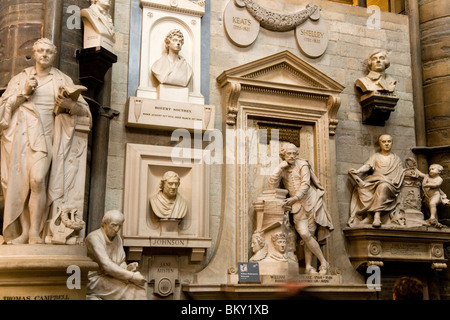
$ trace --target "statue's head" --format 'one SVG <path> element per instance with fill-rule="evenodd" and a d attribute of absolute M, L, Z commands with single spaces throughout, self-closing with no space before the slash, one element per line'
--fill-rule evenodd
<path fill-rule="evenodd" d="M 438 164 L 431 164 L 429 167 L 429 175 L 433 177 L 438 175 L 442 173 L 444 169 L 442 165 Z"/>
<path fill-rule="evenodd" d="M 40 65 L 45 68 L 50 67 L 55 59 L 57 51 L 57 49 L 55 45 L 54 45 L 52 41 L 46 38 L 41 38 L 34 43 L 33 48 L 33 55 L 36 61 L 36 64 Z"/>
<path fill-rule="evenodd" d="M 118 210 L 110 210 L 105 213 L 102 219 L 102 228 L 105 232 L 109 239 L 111 239 L 115 238 L 124 222 L 124 215 Z"/>
<path fill-rule="evenodd" d="M 367 62 L 368 70 L 371 71 L 383 72 L 384 71 L 390 66 L 390 62 L 387 56 L 387 52 L 384 50 L 378 49 L 371 53 L 367 59 Z"/>
<path fill-rule="evenodd" d="M 255 232 L 252 236 L 252 244 L 251 246 L 253 250 L 253 252 L 256 252 L 262 249 L 265 245 L 265 240 L 261 232 Z"/>
<path fill-rule="evenodd" d="M 284 253 L 286 249 L 286 236 L 285 234 L 281 232 L 276 232 L 278 233 L 274 233 L 271 237 L 271 239 L 274 245 L 275 249 L 277 249 L 279 252 Z"/>
<path fill-rule="evenodd" d="M 111 0 L 91 0 L 91 4 L 95 4 L 100 6 L 101 7 L 105 9 L 109 9 L 111 5 Z"/>
<path fill-rule="evenodd" d="M 286 144 L 282 145 L 279 153 L 281 159 L 288 162 L 290 164 L 294 163 L 296 158 L 297 158 L 299 152 L 297 146 L 291 143 L 284 143 Z"/>
<path fill-rule="evenodd" d="M 378 142 L 378 143 L 382 151 L 386 151 L 387 152 L 391 150 L 393 141 L 392 136 L 388 134 L 383 134 L 379 137 Z"/>
<path fill-rule="evenodd" d="M 169 52 L 169 50 L 172 50 L 178 53 L 181 49 L 184 43 L 184 36 L 182 32 L 178 29 L 173 29 L 167 34 L 164 41 L 165 43 L 165 47 L 167 52 Z"/>
<path fill-rule="evenodd" d="M 180 179 L 179 175 L 175 172 L 171 171 L 167 171 L 163 176 L 160 183 L 160 190 L 166 197 L 171 198 L 175 198 L 177 194 L 179 185 L 180 185 Z"/>

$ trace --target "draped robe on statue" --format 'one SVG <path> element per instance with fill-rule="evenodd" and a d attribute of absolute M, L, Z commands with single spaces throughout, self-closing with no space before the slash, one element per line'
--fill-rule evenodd
<path fill-rule="evenodd" d="M 121 236 L 117 235 L 111 242 L 101 227 L 100 228 L 90 233 L 86 238 L 86 246 L 88 250 L 88 256 L 100 265 L 99 271 L 90 271 L 88 274 L 89 283 L 87 289 L 87 295 L 88 299 L 117 300 L 147 300 L 146 289 L 128 281 L 132 278 L 133 272 L 127 270 L 126 256 L 123 248 Z"/>
<path fill-rule="evenodd" d="M 50 205 L 56 200 L 64 197 L 65 187 L 64 173 L 67 165 L 65 161 L 70 150 L 78 117 L 67 113 L 61 113 L 55 116 L 53 110 L 59 87 L 73 85 L 72 79 L 57 69 L 51 68 L 48 79 L 39 84 L 33 95 L 13 112 L 11 108 L 15 104 L 25 85 L 25 81 L 32 75 L 36 75 L 36 67 L 30 67 L 11 79 L 5 92 L 0 98 L 0 126 L 2 130 L 1 145 L 1 181 L 5 199 L 3 233 L 5 241 L 13 240 L 21 234 L 20 216 L 28 210 L 27 205 L 30 183 L 30 169 L 39 161 L 45 161 L 49 172 L 47 207 L 47 212 L 42 214 L 41 231 L 47 218 Z M 77 104 L 84 109 L 84 113 L 90 116 L 89 107 L 80 94 Z"/>
<path fill-rule="evenodd" d="M 363 187 L 355 186 L 351 199 L 350 216 L 362 219 L 366 217 L 368 212 L 387 212 L 392 213 L 400 204 L 398 198 L 406 170 L 403 167 L 400 158 L 391 152 L 387 157 L 379 153 L 375 153 L 366 161 L 365 165 L 369 165 L 373 173 L 365 179 Z"/>
<path fill-rule="evenodd" d="M 155 195 L 150 199 L 152 209 L 156 216 L 162 219 L 182 219 L 186 215 L 188 207 L 186 202 L 177 192 L 176 198 L 172 200 L 167 198 L 161 191 Z"/>
<path fill-rule="evenodd" d="M 159 59 L 153 64 L 151 69 L 152 73 L 159 82 L 161 84 L 165 84 L 184 87 L 187 87 L 191 79 L 193 73 L 192 68 L 189 64 L 183 57 L 179 56 L 176 59 L 172 64 L 167 54 L 163 54 L 160 59 Z"/>

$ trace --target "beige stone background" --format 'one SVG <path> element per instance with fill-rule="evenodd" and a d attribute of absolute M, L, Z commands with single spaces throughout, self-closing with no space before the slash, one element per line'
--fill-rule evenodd
<path fill-rule="evenodd" d="M 322 8 L 322 18 L 327 22 L 329 33 L 329 43 L 325 54 L 316 59 L 307 58 L 301 53 L 294 36 L 294 31 L 279 33 L 261 28 L 257 40 L 249 47 L 243 48 L 235 47 L 226 36 L 223 24 L 223 11 L 229 0 L 210 0 L 211 8 L 210 45 L 210 91 L 209 104 L 216 106 L 216 128 L 220 128 L 223 118 L 216 78 L 225 70 L 247 63 L 284 50 L 289 50 L 346 87 L 341 95 L 342 102 L 337 117 L 339 121 L 334 139 L 336 148 L 336 163 L 331 165 L 329 174 L 336 174 L 335 202 L 331 209 L 336 229 L 333 234 L 335 265 L 345 271 L 342 280 L 347 283 L 361 283 L 362 277 L 352 268 L 345 251 L 345 240 L 341 232 L 348 218 L 350 196 L 353 185 L 347 173 L 350 168 L 358 168 L 376 149 L 376 140 L 381 133 L 390 133 L 394 139 L 393 151 L 403 160 L 412 155 L 411 148 L 415 146 L 414 117 L 411 75 L 411 65 L 408 20 L 407 16 L 381 12 L 381 29 L 368 29 L 367 24 L 370 15 L 365 8 L 357 7 L 319 0 L 312 1 Z M 176 143 L 170 141 L 170 132 L 132 129 L 125 127 L 126 115 L 129 44 L 129 32 L 130 0 L 116 0 L 114 17 L 117 37 L 115 50 L 119 60 L 112 68 L 111 108 L 121 112 L 111 123 L 105 210 L 123 208 L 124 191 L 125 143 L 136 143 L 171 146 Z M 391 65 L 387 72 L 398 81 L 396 90 L 400 99 L 395 110 L 384 127 L 363 125 L 361 121 L 361 110 L 358 101 L 359 97 L 353 83 L 356 79 L 366 74 L 365 60 L 369 53 L 378 48 L 382 48 L 387 50 Z M 218 237 L 220 234 L 222 193 L 221 178 L 221 166 L 215 165 L 211 167 L 210 200 L 210 235 L 212 239 L 212 248 L 207 250 L 207 256 L 201 265 L 193 266 L 182 265 L 181 277 L 190 277 L 190 272 L 203 268 L 214 254 Z M 288 1 L 258 0 L 257 3 L 268 9 L 284 13 L 290 13 L 301 10 L 310 1 Z"/>

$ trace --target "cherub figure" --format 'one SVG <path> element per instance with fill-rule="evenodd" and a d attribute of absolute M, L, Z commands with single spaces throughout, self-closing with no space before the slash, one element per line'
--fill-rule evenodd
<path fill-rule="evenodd" d="M 425 174 L 420 171 L 416 168 L 415 170 L 418 175 L 423 179 L 422 185 L 422 189 L 424 194 L 424 201 L 428 208 L 430 213 L 430 218 L 426 221 L 431 225 L 437 227 L 442 227 L 437 218 L 437 206 L 441 203 L 444 205 L 450 205 L 450 201 L 445 194 L 440 188 L 443 182 L 443 180 L 440 176 L 444 168 L 439 164 L 432 164 L 429 168 L 429 173 Z"/>

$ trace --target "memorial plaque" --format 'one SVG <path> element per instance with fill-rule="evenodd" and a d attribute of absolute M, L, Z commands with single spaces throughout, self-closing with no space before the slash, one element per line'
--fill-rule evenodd
<path fill-rule="evenodd" d="M 155 285 L 154 289 L 157 294 L 163 297 L 165 297 L 173 293 L 175 288 L 176 282 L 179 278 L 178 263 L 177 257 L 171 256 L 154 256 L 153 259 L 150 271 L 149 279 L 155 279 Z"/>
<path fill-rule="evenodd" d="M 260 25 L 258 21 L 249 13 L 245 7 L 242 8 L 238 7 L 234 4 L 234 0 L 230 0 L 226 7 L 224 11 L 224 26 L 226 33 L 231 41 L 237 46 L 242 47 L 246 47 L 251 45 L 256 39 L 259 33 Z"/>
<path fill-rule="evenodd" d="M 239 283 L 259 283 L 260 281 L 259 265 L 258 263 L 248 262 L 238 262 L 238 267 Z"/>
<path fill-rule="evenodd" d="M 342 278 L 340 275 L 315 275 L 301 274 L 299 277 L 299 281 L 305 283 L 307 283 L 313 285 L 332 285 L 341 284 Z"/>
<path fill-rule="evenodd" d="M 207 130 L 213 125 L 214 107 L 206 105 L 171 101 L 150 99 L 134 97 L 130 97 L 129 106 L 128 119 L 127 126 L 146 128 L 159 128 L 167 130 L 174 130 L 180 128 L 184 128 L 190 130 L 196 129 Z"/>
<path fill-rule="evenodd" d="M 321 56 L 326 51 L 328 43 L 328 30 L 326 22 L 322 19 L 314 20 L 309 19 L 295 29 L 295 36 L 298 44 L 303 54 L 311 58 L 317 58 Z"/>

